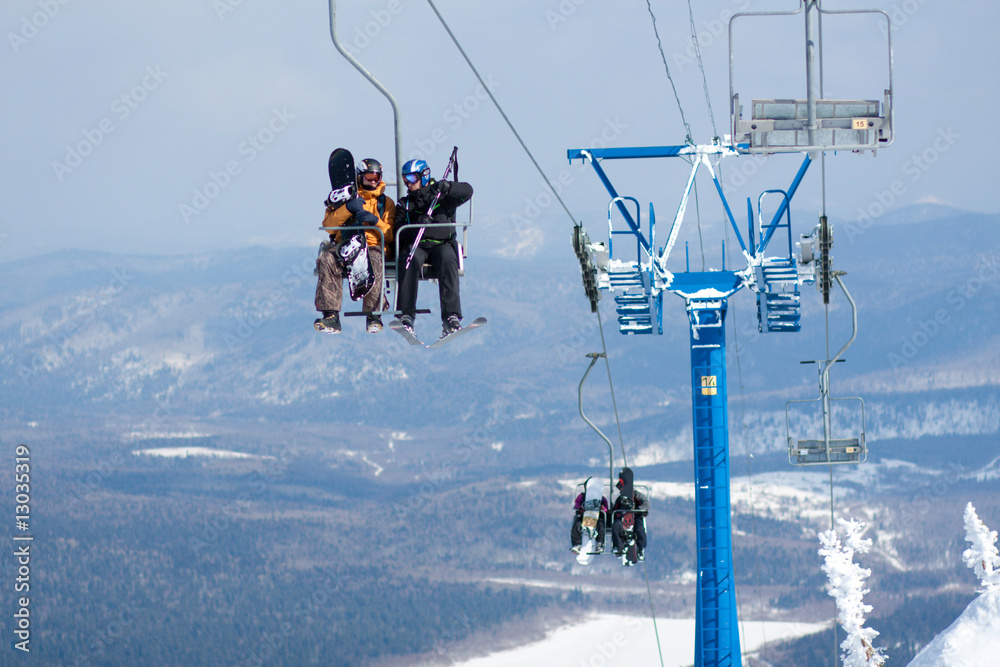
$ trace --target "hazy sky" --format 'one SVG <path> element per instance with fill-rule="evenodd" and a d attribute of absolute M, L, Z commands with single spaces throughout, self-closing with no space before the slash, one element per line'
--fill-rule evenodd
<path fill-rule="evenodd" d="M 6 0 L 0 5 L 3 167 L 0 262 L 69 247 L 157 255 L 253 244 L 314 246 L 321 238 L 322 203 L 329 189 L 325 166 L 330 151 L 339 145 L 393 167 L 393 132 L 390 105 L 332 48 L 327 1 L 183 0 L 143 3 L 123 0 Z M 564 151 L 602 139 L 615 146 L 683 144 L 685 131 L 643 0 L 509 0 L 502 2 L 437 0 L 436 4 L 551 179 L 564 182 L 562 195 L 574 216 L 596 231 L 606 224 L 607 195 L 589 168 L 567 164 Z M 992 120 L 999 105 L 995 30 L 1000 14 L 997 3 L 911 0 L 826 1 L 825 9 L 881 7 L 894 17 L 896 141 L 876 156 L 838 155 L 827 159 L 827 211 L 848 220 L 925 200 L 982 212 L 1000 211 L 990 180 L 998 141 Z M 404 157 L 424 154 L 439 175 L 453 144 L 460 146 L 460 176 L 476 187 L 474 252 L 531 253 L 535 244 L 567 244 L 570 225 L 424 0 L 340 0 L 338 7 L 339 36 L 395 95 L 402 109 Z M 693 4 L 716 130 L 712 124 L 700 71 L 694 62 L 687 3 L 652 0 L 665 55 L 696 143 L 706 143 L 729 126 L 728 17 L 738 11 L 795 9 L 795 0 L 702 0 Z M 734 47 L 737 91 L 745 102 L 755 97 L 805 97 L 802 20 L 738 20 Z M 832 19 L 825 24 L 826 97 L 880 99 L 888 81 L 884 32 L 874 19 Z M 607 164 L 620 191 L 654 203 L 661 222 L 674 215 L 688 166 L 663 160 Z M 787 187 L 802 157 L 776 156 L 762 164 L 743 157 L 723 161 L 727 193 L 737 215 L 762 189 Z M 813 167 L 792 208 L 813 214 L 820 209 L 819 169 Z M 714 222 L 720 218 L 717 200 L 703 181 L 700 212 Z M 514 225 L 519 214 L 532 225 Z"/>

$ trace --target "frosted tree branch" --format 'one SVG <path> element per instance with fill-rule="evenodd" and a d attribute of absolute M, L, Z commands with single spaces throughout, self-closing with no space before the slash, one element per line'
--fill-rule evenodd
<path fill-rule="evenodd" d="M 837 522 L 845 535 L 842 543 L 835 530 L 825 531 L 819 535 L 821 546 L 819 553 L 824 559 L 823 569 L 829 579 L 828 594 L 835 598 L 839 620 L 847 636 L 840 646 L 845 651 L 841 656 L 844 667 L 874 667 L 883 665 L 887 657 L 872 644 L 879 633 L 873 629 L 864 627 L 866 614 L 873 608 L 863 602 L 863 596 L 870 591 L 864 587 L 865 580 L 872 572 L 868 569 L 862 568 L 854 562 L 854 553 L 867 553 L 871 545 L 871 540 L 861 538 L 866 524 L 854 520 L 848 521 L 841 519 Z"/>
<path fill-rule="evenodd" d="M 971 544 L 963 553 L 963 562 L 974 571 L 985 591 L 1000 590 L 1000 555 L 996 546 L 998 536 L 997 531 L 991 531 L 979 518 L 974 507 L 971 502 L 966 506 L 964 514 L 964 523 L 966 531 L 966 540 Z"/>

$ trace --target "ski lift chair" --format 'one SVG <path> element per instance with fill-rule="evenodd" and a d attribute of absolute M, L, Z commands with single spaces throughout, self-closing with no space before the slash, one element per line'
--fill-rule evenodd
<path fill-rule="evenodd" d="M 813 399 L 801 399 L 791 400 L 786 403 L 786 434 L 789 462 L 793 465 L 821 465 L 847 463 L 862 463 L 867 459 L 866 436 L 866 421 L 864 401 L 859 397 L 834 398 L 821 396 Z M 823 409 L 827 426 L 822 437 L 811 439 L 794 439 L 791 434 L 789 407 L 792 403 L 823 403 L 826 397 L 826 403 Z M 861 432 L 854 438 L 833 438 L 828 436 L 832 427 L 828 426 L 830 419 L 830 402 L 855 402 L 860 405 L 861 423 Z"/>
<path fill-rule="evenodd" d="M 396 259 L 399 255 L 399 246 L 398 235 L 393 246 L 394 254 L 387 257 L 384 234 L 380 228 L 369 226 L 342 226 L 340 227 L 320 227 L 320 229 L 328 233 L 336 231 L 373 231 L 379 234 L 379 247 L 383 255 L 383 296 L 386 302 L 393 303 L 391 295 L 395 293 L 397 285 L 397 266 Z M 459 276 L 465 276 L 464 261 L 467 256 L 467 238 L 468 228 L 472 223 L 472 197 L 469 202 L 469 220 L 463 223 L 433 223 L 404 225 L 400 230 L 416 228 L 443 227 L 462 227 L 462 240 L 458 244 Z M 433 268 L 428 262 L 421 266 L 420 280 L 437 281 Z M 391 308 L 373 311 L 371 315 L 395 314 L 395 310 Z M 329 247 L 330 240 L 322 241 L 319 247 L 319 255 Z M 370 314 L 363 311 L 345 312 L 343 316 L 357 316 Z M 430 309 L 418 309 L 417 313 L 428 314 Z M 314 275 L 318 275 L 318 269 L 314 269 Z"/>
<path fill-rule="evenodd" d="M 813 3 L 800 1 L 799 9 L 788 12 L 739 12 L 729 20 L 729 68 L 732 145 L 741 153 L 762 154 L 824 151 L 828 150 L 873 151 L 888 146 L 893 140 L 892 120 L 893 116 L 892 95 L 893 72 L 891 30 L 887 30 L 887 51 L 888 87 L 883 92 L 883 100 L 842 100 L 822 99 L 822 74 L 819 63 L 822 52 L 820 21 L 824 15 L 880 14 L 890 26 L 889 16 L 885 11 L 872 9 L 850 10 L 826 10 Z M 806 85 L 807 99 L 753 99 L 750 106 L 750 118 L 744 120 L 739 95 L 734 89 L 733 24 L 739 18 L 767 16 L 790 16 L 805 11 L 807 56 L 806 71 Z"/>

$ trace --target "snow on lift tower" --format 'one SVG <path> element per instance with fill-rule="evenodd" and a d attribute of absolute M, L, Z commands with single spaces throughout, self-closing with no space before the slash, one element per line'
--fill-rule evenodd
<path fill-rule="evenodd" d="M 846 100 L 822 99 L 822 70 L 821 23 L 824 15 L 881 14 L 889 27 L 889 17 L 885 11 L 873 9 L 843 10 L 823 10 L 819 0 L 799 0 L 799 9 L 789 12 L 743 12 L 735 14 L 729 21 L 729 72 L 732 143 L 739 153 L 763 153 L 816 152 L 828 150 L 873 151 L 889 145 L 892 140 L 892 53 L 891 30 L 886 29 L 887 47 L 888 88 L 884 89 L 882 104 L 877 100 Z M 751 17 L 796 15 L 805 12 L 806 42 L 806 99 L 752 99 L 749 119 L 743 118 L 739 94 L 734 91 L 733 62 L 733 28 L 736 20 Z"/>

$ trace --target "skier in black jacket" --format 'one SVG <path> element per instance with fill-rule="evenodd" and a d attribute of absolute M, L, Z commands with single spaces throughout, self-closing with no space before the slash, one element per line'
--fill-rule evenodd
<path fill-rule="evenodd" d="M 424 160 L 410 160 L 404 164 L 401 171 L 409 193 L 398 201 L 395 213 L 394 228 L 398 234 L 400 251 L 396 259 L 398 284 L 397 310 L 402 311 L 398 320 L 412 332 L 421 266 L 426 262 L 430 263 L 438 279 L 441 314 L 443 326 L 442 337 L 460 329 L 462 316 L 460 298 L 458 244 L 454 227 L 426 227 L 407 270 L 405 266 L 420 228 L 412 228 L 398 232 L 404 224 L 455 223 L 456 208 L 471 199 L 473 192 L 471 184 L 457 181 L 435 181 L 430 178 L 430 169 Z M 429 216 L 428 211 L 439 193 L 437 201 Z"/>
<path fill-rule="evenodd" d="M 647 542 L 643 517 L 648 513 L 648 501 L 644 494 L 633 489 L 633 473 L 629 467 L 623 467 L 619 475 L 619 479 L 616 485 L 619 491 L 619 495 L 615 501 L 612 510 L 612 538 L 615 554 L 620 556 L 624 554 L 625 542 L 625 527 L 622 522 L 626 514 L 631 511 L 634 524 L 634 531 L 636 551 L 634 562 L 641 559 Z"/>

